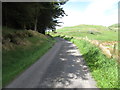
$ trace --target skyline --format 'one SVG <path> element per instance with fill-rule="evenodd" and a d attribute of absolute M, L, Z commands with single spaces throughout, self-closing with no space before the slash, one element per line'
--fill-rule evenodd
<path fill-rule="evenodd" d="M 68 16 L 63 17 L 60 21 L 64 23 L 63 25 L 62 23 L 62 27 L 71 26 L 73 26 L 83 24 L 97 25 L 110 26 L 110 25 L 118 23 L 118 2 L 120 1 L 116 0 L 110 0 L 112 1 L 108 0 L 69 0 L 66 4 L 62 6 L 65 12 Z"/>

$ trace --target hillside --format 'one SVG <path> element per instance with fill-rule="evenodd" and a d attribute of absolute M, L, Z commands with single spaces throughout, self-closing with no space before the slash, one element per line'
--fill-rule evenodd
<path fill-rule="evenodd" d="M 117 31 L 119 27 L 119 25 L 118 24 L 114 24 L 108 27 L 110 30 Z"/>
<path fill-rule="evenodd" d="M 120 50 L 118 44 L 118 29 L 112 29 L 112 30 L 108 27 L 101 26 L 97 25 L 79 25 L 77 26 L 69 27 L 65 27 L 57 30 L 57 33 L 51 33 L 51 35 L 56 36 L 54 37 L 59 36 L 65 39 L 70 41 L 75 44 L 81 53 L 83 57 L 90 69 L 92 75 L 96 81 L 97 83 L 97 87 L 102 88 L 115 88 L 119 87 L 118 83 L 118 63 L 120 62 L 118 59 L 120 56 Z"/>
<path fill-rule="evenodd" d="M 110 25 L 109 27 L 118 28 L 119 27 L 118 24 L 112 24 L 114 25 Z"/>
<path fill-rule="evenodd" d="M 41 34 L 35 31 L 29 30 L 16 30 L 8 28 L 3 28 L 2 33 L 3 33 L 2 40 L 2 49 L 3 65 L 2 63 L 3 67 L 3 86 L 7 84 L 12 80 L 19 74 L 27 68 L 37 60 L 50 48 L 51 48 L 55 41 L 50 37 L 46 35 Z"/>
<path fill-rule="evenodd" d="M 58 34 L 62 33 L 62 35 L 67 35 L 77 37 L 86 37 L 86 36 L 90 39 L 95 40 L 106 41 L 110 40 L 108 41 L 117 41 L 118 39 L 118 31 L 111 30 L 107 27 L 98 25 L 80 25 L 76 26 L 70 27 L 65 27 L 61 29 L 59 29 L 57 30 Z"/>
<path fill-rule="evenodd" d="M 117 50 L 119 49 L 118 46 L 119 48 L 118 43 L 118 29 L 114 30 L 116 29 L 111 30 L 110 27 L 113 28 L 111 27 L 116 27 L 117 24 L 113 24 L 115 25 L 112 25 L 108 27 L 97 25 L 80 25 L 71 27 L 67 27 L 60 29 L 57 30 L 57 34 L 60 35 L 68 36 L 76 38 L 83 38 L 88 40 L 86 41 L 89 41 L 93 44 L 98 45 L 96 46 L 100 45 L 100 44 L 108 50 L 110 51 L 108 52 L 112 53 L 108 55 L 111 57 L 112 56 L 110 55 L 114 53 L 115 55 L 119 54 L 117 53 L 120 52 L 120 51 Z M 105 50 L 104 48 L 103 51 Z M 101 49 L 101 46 L 100 47 Z"/>

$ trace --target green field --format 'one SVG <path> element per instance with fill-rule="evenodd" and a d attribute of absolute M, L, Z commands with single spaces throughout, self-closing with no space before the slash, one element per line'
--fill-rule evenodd
<path fill-rule="evenodd" d="M 2 76 L 3 86 L 5 86 L 7 84 L 22 72 L 26 69 L 37 60 L 45 53 L 47 52 L 49 48 L 51 48 L 55 41 L 51 38 L 48 36 L 46 36 L 35 31 L 29 30 L 16 30 L 5 28 L 3 28 L 3 37 L 2 44 L 3 42 L 2 49 L 2 66 L 3 72 L 2 74 L 3 78 Z"/>
<path fill-rule="evenodd" d="M 94 40 L 107 41 L 118 41 L 118 29 L 117 31 L 115 27 L 111 27 L 111 28 L 103 26 L 95 25 L 79 25 L 77 26 L 69 27 L 65 27 L 61 29 L 59 29 L 57 30 L 58 34 L 67 35 L 74 37 L 86 37 L 86 36 L 90 39 Z"/>
<path fill-rule="evenodd" d="M 94 45 L 89 42 L 85 41 L 86 40 L 77 39 L 77 37 L 80 38 L 87 37 L 92 40 L 96 40 L 100 42 L 113 42 L 113 41 L 117 42 L 118 40 L 118 29 L 116 24 L 108 27 L 96 25 L 81 25 L 70 27 L 65 27 L 57 30 L 57 33 L 51 33 L 51 35 L 55 36 L 59 36 L 74 43 L 78 47 L 89 67 L 92 75 L 96 81 L 97 83 L 97 87 L 102 88 L 120 88 L 118 82 L 119 82 L 118 77 L 118 63 L 116 59 L 114 58 L 109 58 L 104 55 L 100 49 L 100 48 Z"/>

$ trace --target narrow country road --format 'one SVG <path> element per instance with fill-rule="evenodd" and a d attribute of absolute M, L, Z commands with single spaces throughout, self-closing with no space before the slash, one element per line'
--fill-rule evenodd
<path fill-rule="evenodd" d="M 91 76 L 87 66 L 86 66 L 85 62 L 82 57 L 82 56 L 79 52 L 79 51 L 76 46 L 72 43 L 61 38 L 56 38 L 57 42 L 46 54 L 29 68 L 20 75 L 11 83 L 5 88 L 96 88 L 96 84 L 92 77 Z"/>

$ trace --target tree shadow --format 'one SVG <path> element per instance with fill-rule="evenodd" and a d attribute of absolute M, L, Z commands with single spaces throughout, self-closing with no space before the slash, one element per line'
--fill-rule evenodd
<path fill-rule="evenodd" d="M 79 82 L 81 80 L 88 80 L 87 73 L 88 75 L 89 71 L 86 65 L 84 59 L 83 61 L 82 55 L 78 54 L 80 53 L 75 51 L 78 51 L 76 47 L 77 46 L 75 46 L 70 42 L 63 40 L 60 42 L 63 43 L 62 47 L 60 48 L 60 52 L 58 52 L 56 56 L 52 62 L 49 66 L 46 72 L 43 76 L 43 77 L 40 81 L 38 87 L 41 88 L 49 88 L 68 87 L 74 84 L 74 80 L 76 82 Z M 81 87 L 83 86 L 78 86 Z"/>

